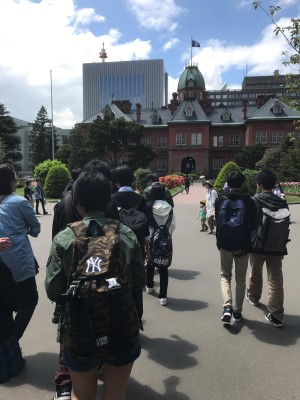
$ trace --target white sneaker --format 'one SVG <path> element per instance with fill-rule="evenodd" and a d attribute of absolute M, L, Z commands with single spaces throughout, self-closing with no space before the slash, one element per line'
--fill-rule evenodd
<path fill-rule="evenodd" d="M 162 299 L 159 299 L 161 307 L 162 306 L 168 305 L 167 304 L 167 298 L 161 298 Z"/>
<path fill-rule="evenodd" d="M 154 288 L 150 288 L 146 286 L 146 291 L 149 295 L 150 294 L 154 293 Z"/>

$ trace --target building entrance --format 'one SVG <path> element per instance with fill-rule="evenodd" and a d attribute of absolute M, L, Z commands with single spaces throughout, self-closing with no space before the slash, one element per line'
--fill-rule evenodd
<path fill-rule="evenodd" d="M 196 168 L 195 160 L 191 157 L 186 157 L 182 160 L 181 165 L 181 173 L 188 174 L 192 172 L 195 172 L 195 166 Z"/>

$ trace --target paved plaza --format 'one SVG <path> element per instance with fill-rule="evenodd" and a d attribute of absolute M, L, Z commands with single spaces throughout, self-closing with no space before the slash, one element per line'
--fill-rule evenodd
<path fill-rule="evenodd" d="M 284 259 L 285 314 L 284 329 L 276 329 L 265 320 L 267 292 L 266 277 L 263 295 L 259 307 L 253 307 L 245 300 L 243 313 L 244 321 L 227 326 L 221 322 L 222 302 L 221 296 L 219 256 L 215 243 L 215 236 L 200 232 L 200 222 L 197 218 L 200 200 L 205 198 L 205 191 L 201 184 L 195 183 L 190 188 L 190 194 L 180 193 L 174 198 L 177 227 L 173 235 L 174 249 L 173 263 L 169 271 L 168 307 L 161 307 L 156 295 L 144 294 L 144 331 L 141 335 L 142 354 L 134 366 L 127 393 L 127 400 L 300 400 L 300 342 L 300 311 L 299 304 L 300 282 L 299 253 L 300 219 L 300 205 L 291 205 L 291 241 L 288 246 L 289 255 Z M 58 345 L 56 341 L 56 326 L 50 322 L 54 306 L 47 298 L 44 289 L 45 267 L 51 242 L 51 230 L 54 204 L 46 204 L 50 215 L 40 216 L 42 231 L 39 237 L 31 241 L 41 269 L 37 278 L 40 300 L 32 320 L 20 343 L 27 362 L 26 369 L 21 375 L 0 387 L 0 400 L 51 400 L 56 389 L 52 382 L 58 359 Z M 101 380 L 99 382 L 97 399 L 101 399 Z M 156 287 L 159 278 L 156 274 Z"/>

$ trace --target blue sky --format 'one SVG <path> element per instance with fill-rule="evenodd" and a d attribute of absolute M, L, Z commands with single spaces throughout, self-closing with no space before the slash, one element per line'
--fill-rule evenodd
<path fill-rule="evenodd" d="M 169 98 L 177 86 L 178 79 L 186 64 L 190 62 L 190 50 L 191 37 L 201 43 L 201 48 L 193 48 L 193 63 L 197 63 L 204 77 L 207 89 L 219 89 L 226 83 L 228 88 L 240 88 L 245 72 L 249 75 L 270 75 L 277 68 L 282 74 L 290 72 L 282 66 L 283 57 L 281 52 L 289 49 L 284 39 L 273 34 L 274 27 L 264 12 L 253 10 L 252 1 L 244 0 L 109 0 L 0 0 L 0 100 L 13 117 L 33 122 L 41 106 L 45 106 L 51 118 L 50 69 L 52 73 L 53 103 L 54 125 L 63 128 L 70 128 L 82 120 L 82 64 L 88 62 L 100 62 L 99 53 L 104 42 L 108 57 L 107 61 L 163 58 L 169 77 Z M 283 8 L 276 14 L 275 19 L 280 26 L 290 25 L 290 18 L 300 18 L 300 2 L 296 0 L 265 1 L 261 3 L 267 10 L 270 5 L 279 5 Z"/>

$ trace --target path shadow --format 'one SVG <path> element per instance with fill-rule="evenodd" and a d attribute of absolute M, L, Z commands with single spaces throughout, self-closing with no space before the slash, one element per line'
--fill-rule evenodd
<path fill-rule="evenodd" d="M 196 358 L 190 355 L 198 350 L 198 346 L 195 345 L 181 338 L 177 335 L 171 335 L 170 339 L 164 338 L 150 338 L 144 335 L 141 335 L 141 341 L 143 349 L 148 352 L 148 358 L 161 365 L 162 365 L 171 370 L 174 370 L 190 368 L 199 364 Z"/>
<path fill-rule="evenodd" d="M 162 394 L 157 392 L 147 385 L 143 385 L 134 379 L 130 379 L 127 391 L 127 397 L 131 399 L 156 400 L 190 400 L 190 397 L 183 393 L 176 390 L 176 389 L 180 382 L 180 378 L 176 376 L 171 376 L 163 381 L 165 388 L 165 393 Z"/>
<path fill-rule="evenodd" d="M 284 318 L 284 324 L 283 328 L 275 328 L 272 324 L 265 320 L 264 315 L 266 314 L 267 308 L 266 308 L 263 314 L 258 312 L 257 320 L 246 320 L 245 325 L 252 331 L 251 333 L 255 336 L 257 340 L 267 343 L 280 346 L 290 346 L 296 344 L 300 336 L 299 326 L 300 324 L 300 316 L 296 315 L 292 315 L 286 314 Z"/>
<path fill-rule="evenodd" d="M 3 386 L 12 388 L 14 387 L 21 386 L 25 384 L 29 384 L 40 389 L 46 390 L 54 392 L 55 390 L 55 386 L 53 383 L 54 376 L 56 369 L 58 366 L 58 354 L 45 352 L 41 352 L 33 355 L 29 355 L 25 357 L 26 361 L 26 365 L 24 371 L 22 371 L 20 375 L 12 379 L 8 383 L 0 385 Z"/>
<path fill-rule="evenodd" d="M 172 310 L 173 311 L 178 311 L 182 312 L 187 311 L 194 311 L 203 309 L 209 306 L 207 302 L 197 300 L 181 299 L 176 298 L 168 297 L 168 306 L 167 304 L 168 309 Z"/>
<path fill-rule="evenodd" d="M 169 277 L 174 279 L 181 280 L 191 280 L 196 278 L 201 273 L 198 271 L 188 270 L 178 269 L 175 267 L 169 269 Z"/>

